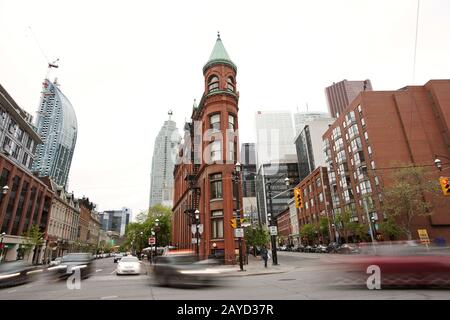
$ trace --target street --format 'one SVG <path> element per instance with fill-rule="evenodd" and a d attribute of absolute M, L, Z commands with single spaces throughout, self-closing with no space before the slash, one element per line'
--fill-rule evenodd
<path fill-rule="evenodd" d="M 450 299 L 450 290 L 415 289 L 411 290 L 369 290 L 365 288 L 346 288 L 335 286 L 337 270 L 330 262 L 336 255 L 287 252 L 279 252 L 279 265 L 289 265 L 294 267 L 290 271 L 282 273 L 259 275 L 245 275 L 245 272 L 226 278 L 222 286 L 195 289 L 171 288 L 157 286 L 154 280 L 147 274 L 123 276 L 116 276 L 115 271 L 117 264 L 113 263 L 113 257 L 96 260 L 95 274 L 89 278 L 81 281 L 81 289 L 69 289 L 65 281 L 50 280 L 43 274 L 33 282 L 23 285 L 0 289 L 0 299 L 5 300 L 25 299 L 50 300 L 59 300 L 63 299 L 76 300 L 81 299 L 110 300 L 114 299 L 123 300 L 131 299 L 148 300 L 244 300 L 271 300 L 348 299 L 352 300 L 381 299 L 385 300 L 406 299 Z M 261 262 L 261 269 L 265 268 Z M 270 271 L 270 263 L 267 270 Z"/>

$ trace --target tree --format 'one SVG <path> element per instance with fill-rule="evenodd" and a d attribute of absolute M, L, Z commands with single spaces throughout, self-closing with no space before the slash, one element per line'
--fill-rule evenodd
<path fill-rule="evenodd" d="M 318 230 L 323 240 L 326 236 L 328 239 L 329 231 L 329 222 L 327 217 L 321 217 L 319 223 L 319 225 Z"/>
<path fill-rule="evenodd" d="M 352 227 L 350 224 L 351 222 L 352 215 L 352 211 L 348 208 L 347 208 L 341 213 L 337 213 L 334 218 L 336 229 L 338 231 L 339 235 L 345 238 L 346 243 L 348 243 L 348 239 L 350 235 Z"/>
<path fill-rule="evenodd" d="M 159 204 L 150 208 L 146 212 L 142 212 L 138 215 L 137 222 L 134 222 L 127 225 L 125 233 L 126 240 L 123 246 L 140 252 L 147 246 L 147 239 L 152 236 L 151 230 L 154 230 L 157 240 L 158 247 L 170 245 L 172 226 L 172 213 L 171 208 Z M 156 226 L 156 219 L 158 219 L 158 229 Z"/>
<path fill-rule="evenodd" d="M 312 224 L 306 224 L 301 227 L 300 234 L 302 238 L 306 238 L 308 242 L 308 246 L 310 244 L 310 240 L 311 242 L 314 238 L 316 233 L 316 227 Z"/>
<path fill-rule="evenodd" d="M 430 194 L 439 190 L 439 183 L 429 178 L 429 174 L 424 167 L 419 167 L 411 166 L 399 169 L 392 173 L 391 176 L 393 183 L 384 189 L 383 206 L 384 211 L 387 216 L 387 221 L 391 224 L 396 221 L 399 229 L 394 231 L 399 231 L 407 236 L 408 240 L 412 240 L 412 234 L 411 225 L 414 217 L 421 215 L 430 215 L 433 208 L 430 202 L 425 201 L 425 194 Z"/>
<path fill-rule="evenodd" d="M 259 225 L 258 227 L 254 229 L 250 227 L 246 228 L 244 236 L 246 243 L 249 247 L 253 245 L 253 250 L 255 256 L 256 252 L 255 248 L 257 247 L 261 247 L 269 242 L 270 238 L 268 232 L 261 227 Z"/>
<path fill-rule="evenodd" d="M 23 244 L 24 252 L 27 256 L 27 258 L 34 247 L 35 252 L 38 247 L 42 245 L 44 240 L 43 241 L 44 234 L 45 233 L 41 232 L 39 226 L 35 225 L 33 225 L 30 229 L 23 234 L 24 240 Z"/>
<path fill-rule="evenodd" d="M 402 233 L 402 231 L 395 221 L 394 216 L 390 215 L 384 221 L 379 224 L 380 228 L 380 231 L 388 238 L 392 241 L 398 238 Z"/>

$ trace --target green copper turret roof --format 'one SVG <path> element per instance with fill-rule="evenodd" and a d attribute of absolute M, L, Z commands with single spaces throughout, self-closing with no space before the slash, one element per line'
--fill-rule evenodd
<path fill-rule="evenodd" d="M 207 68 L 208 68 L 216 64 L 225 64 L 230 66 L 236 71 L 237 71 L 237 67 L 236 66 L 231 60 L 224 46 L 220 37 L 220 35 L 218 32 L 218 37 L 216 41 L 216 43 L 213 49 L 208 61 L 205 65 L 203 69 L 204 73 Z"/>

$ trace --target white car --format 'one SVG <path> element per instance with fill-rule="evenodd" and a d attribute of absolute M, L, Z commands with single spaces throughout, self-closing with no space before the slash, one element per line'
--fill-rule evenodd
<path fill-rule="evenodd" d="M 50 262 L 49 267 L 56 266 L 60 264 L 62 259 L 62 257 L 58 257 L 56 258 L 52 261 Z"/>
<path fill-rule="evenodd" d="M 142 265 L 140 261 L 136 257 L 132 256 L 124 256 L 118 263 L 116 273 L 117 275 L 130 274 L 140 274 L 142 269 Z"/>

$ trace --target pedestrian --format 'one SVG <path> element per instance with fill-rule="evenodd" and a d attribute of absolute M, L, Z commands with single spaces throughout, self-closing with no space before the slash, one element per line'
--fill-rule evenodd
<path fill-rule="evenodd" d="M 266 269 L 267 267 L 268 255 L 268 251 L 265 245 L 264 245 L 261 250 L 261 256 L 264 261 L 264 265 Z"/>

